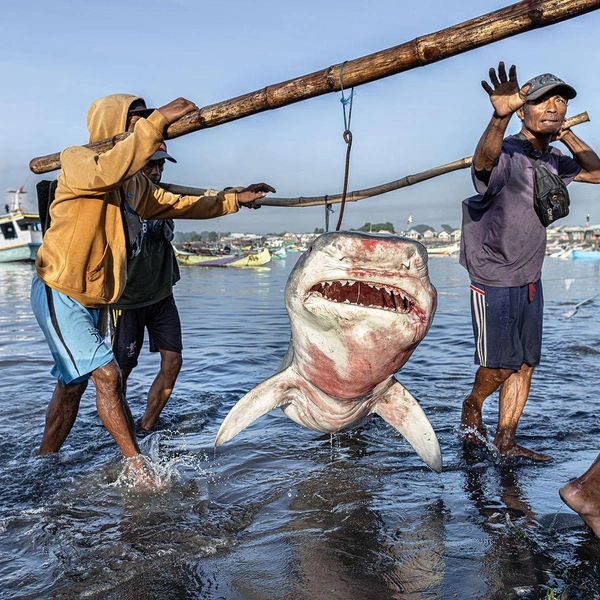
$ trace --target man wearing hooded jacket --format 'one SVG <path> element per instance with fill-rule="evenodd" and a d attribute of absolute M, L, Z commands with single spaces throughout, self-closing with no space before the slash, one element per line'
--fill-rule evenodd
<path fill-rule="evenodd" d="M 52 373 L 58 380 L 46 414 L 45 428 L 39 454 L 48 454 L 59 450 L 75 422 L 81 397 L 91 377 L 96 389 L 96 405 L 101 420 L 130 464 L 143 480 L 152 481 L 136 441 L 131 413 L 121 390 L 120 372 L 112 351 L 99 331 L 100 309 L 118 300 L 125 288 L 128 254 L 135 252 L 133 240 L 127 235 L 125 201 L 144 219 L 178 218 L 205 219 L 237 212 L 242 204 L 249 205 L 275 189 L 264 183 L 234 189 L 226 193 L 210 191 L 200 197 L 171 194 L 156 186 L 140 172 L 163 142 L 163 135 L 169 125 L 198 108 L 192 102 L 179 98 L 156 110 L 146 109 L 143 99 L 130 95 L 117 94 L 96 100 L 88 110 L 87 121 L 91 143 L 112 137 L 124 131 L 132 133 L 103 155 L 83 146 L 66 148 L 61 154 L 61 167 L 54 200 L 50 207 L 51 224 L 38 251 L 31 293 L 32 308 L 51 350 L 55 363 Z"/>

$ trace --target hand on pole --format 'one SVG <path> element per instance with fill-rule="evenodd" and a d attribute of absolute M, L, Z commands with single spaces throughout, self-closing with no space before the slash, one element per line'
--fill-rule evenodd
<path fill-rule="evenodd" d="M 170 125 L 191 112 L 199 109 L 196 104 L 184 98 L 180 97 L 163 106 L 157 110 L 160 112 Z"/>
<path fill-rule="evenodd" d="M 256 209 L 260 208 L 260 205 L 255 204 L 255 201 L 263 198 L 270 192 L 276 192 L 275 188 L 265 183 L 255 183 L 243 188 L 236 188 L 238 195 L 238 200 L 240 204 L 250 208 Z"/>

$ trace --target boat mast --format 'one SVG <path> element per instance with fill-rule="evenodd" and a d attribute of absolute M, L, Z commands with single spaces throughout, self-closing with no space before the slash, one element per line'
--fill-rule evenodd
<path fill-rule="evenodd" d="M 28 193 L 24 190 L 22 185 L 20 189 L 14 190 L 7 190 L 7 194 L 12 194 L 12 208 L 8 202 L 5 206 L 6 212 L 19 213 L 23 212 L 21 205 L 21 195 Z"/>

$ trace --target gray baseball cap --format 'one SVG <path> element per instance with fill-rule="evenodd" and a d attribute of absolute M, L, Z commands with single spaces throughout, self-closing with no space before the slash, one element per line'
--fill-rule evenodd
<path fill-rule="evenodd" d="M 169 154 L 168 155 L 166 143 L 164 141 L 159 147 L 159 148 L 153 155 L 150 159 L 151 161 L 162 160 L 166 159 L 174 163 L 178 162 Z"/>
<path fill-rule="evenodd" d="M 527 94 L 527 100 L 535 100 L 546 94 L 550 91 L 556 88 L 561 88 L 566 99 L 572 99 L 576 97 L 577 93 L 573 87 L 567 84 L 561 78 L 549 73 L 544 73 L 546 74 L 539 75 L 526 82 L 526 84 L 532 84 Z"/>

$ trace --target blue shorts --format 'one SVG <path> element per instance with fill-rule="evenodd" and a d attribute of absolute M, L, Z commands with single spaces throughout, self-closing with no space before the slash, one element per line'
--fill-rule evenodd
<path fill-rule="evenodd" d="M 50 373 L 65 385 L 87 381 L 94 370 L 111 362 L 114 358 L 112 350 L 98 330 L 100 309 L 88 309 L 72 298 L 45 285 L 35 274 L 33 278 L 31 290 L 31 305 L 35 316 L 42 330 L 51 351 L 55 365 Z"/>
<path fill-rule="evenodd" d="M 472 282 L 470 287 L 471 293 L 471 311 L 475 345 L 475 364 L 490 368 L 519 370 L 525 364 L 534 367 L 538 365 L 541 357 L 543 314 L 544 301 L 541 281 L 520 287 L 494 287 Z"/>

